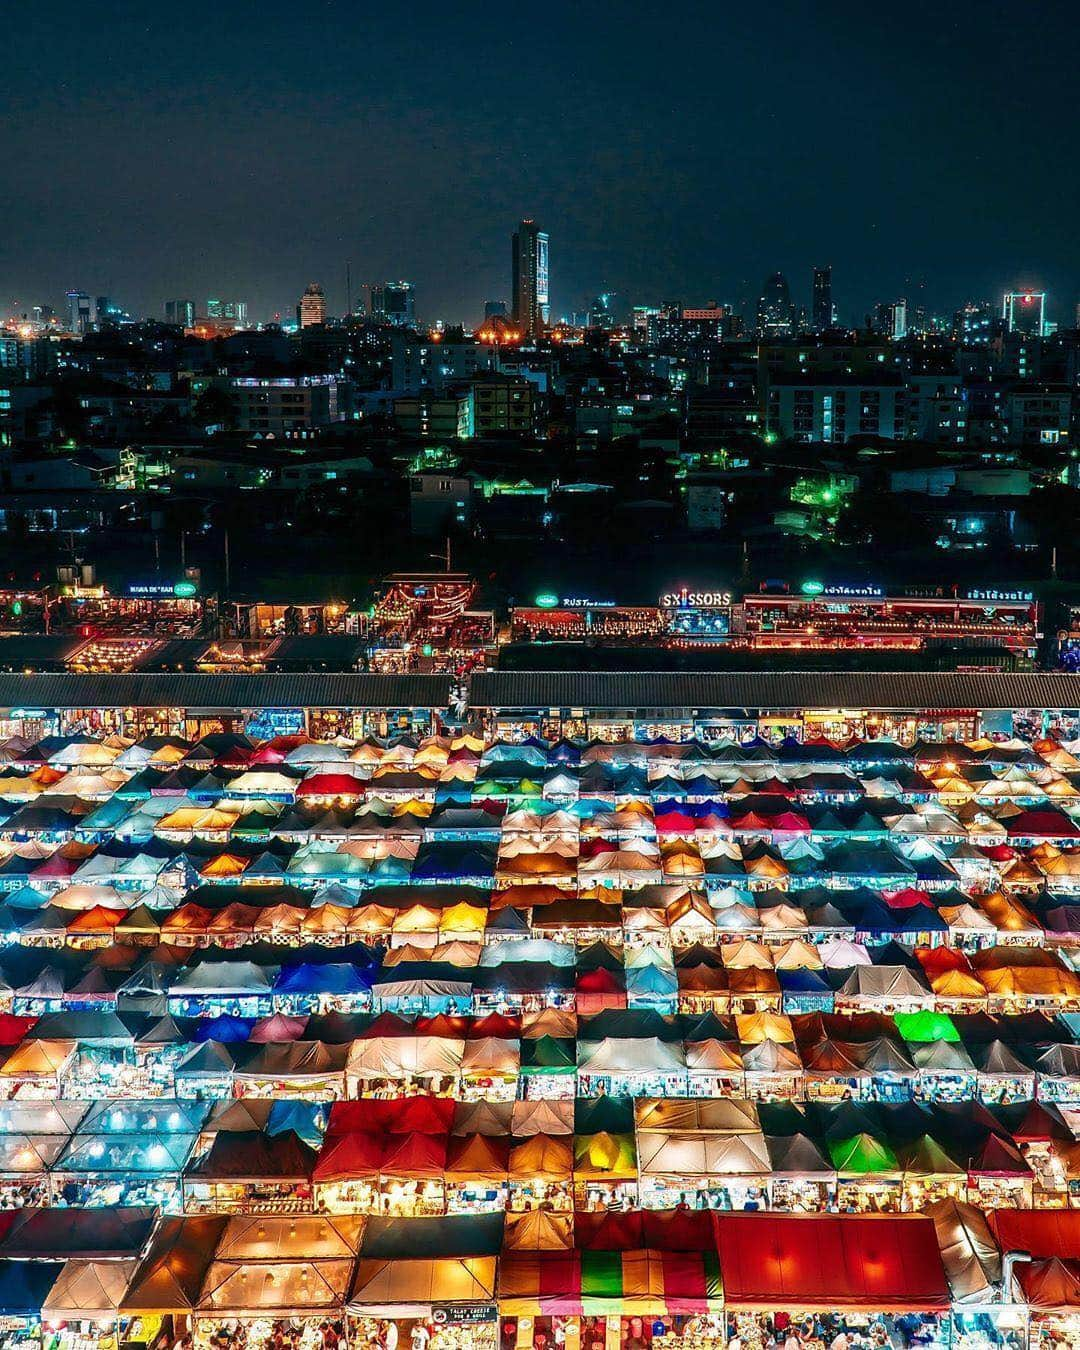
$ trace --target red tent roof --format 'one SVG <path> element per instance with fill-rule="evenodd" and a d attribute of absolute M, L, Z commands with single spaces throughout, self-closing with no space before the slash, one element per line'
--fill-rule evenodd
<path fill-rule="evenodd" d="M 896 1216 L 713 1214 L 726 1305 L 730 1310 L 786 1307 L 799 1311 L 830 1310 L 935 1311 L 949 1308 L 949 1293 L 933 1222 L 922 1216 Z"/>
<path fill-rule="evenodd" d="M 365 784 L 360 780 L 348 774 L 338 773 L 317 773 L 299 783 L 296 790 L 296 797 L 358 797 L 364 794 Z"/>
<path fill-rule="evenodd" d="M 244 746 L 234 745 L 218 757 L 215 762 L 219 767 L 228 768 L 246 768 L 254 757 L 255 751 L 251 748 Z"/>
<path fill-rule="evenodd" d="M 696 832 L 698 822 L 696 818 L 686 813 L 675 810 L 658 813 L 655 818 L 655 825 L 658 833 L 666 833 L 683 834 Z"/>
<path fill-rule="evenodd" d="M 353 1131 L 327 1136 L 312 1175 L 313 1181 L 325 1182 L 378 1177 L 387 1140 L 385 1135 Z"/>
<path fill-rule="evenodd" d="M 942 945 L 937 947 L 916 947 L 915 953 L 925 973 L 929 977 L 953 971 L 971 972 L 971 966 L 966 954 L 958 949 Z"/>
<path fill-rule="evenodd" d="M 38 1019 L 34 1017 L 17 1016 L 6 1013 L 0 1013 L 0 1046 L 6 1047 L 18 1045 L 23 1039 L 26 1034 Z"/>
<path fill-rule="evenodd" d="M 1017 1148 L 1009 1142 L 993 1134 L 989 1134 L 981 1149 L 970 1159 L 969 1172 L 976 1175 L 995 1176 L 1030 1176 L 1030 1168 Z"/>
<path fill-rule="evenodd" d="M 711 1250 L 714 1244 L 711 1216 L 708 1211 L 677 1211 L 630 1210 L 621 1213 L 581 1211 L 576 1214 L 574 1223 L 575 1245 L 582 1250 L 627 1251 L 645 1248 L 670 1251 L 696 1251 Z"/>
<path fill-rule="evenodd" d="M 1080 1259 L 1080 1210 L 1001 1210 L 990 1210 L 987 1215 L 988 1224 L 1002 1251 L 1026 1251 L 1036 1260 L 1053 1258 Z"/>
<path fill-rule="evenodd" d="M 889 907 L 895 909 L 906 909 L 921 905 L 932 909 L 935 908 L 928 894 L 924 891 L 911 887 L 898 891 L 884 893 L 884 898 Z"/>
<path fill-rule="evenodd" d="M 810 823 L 807 817 L 800 813 L 792 811 L 785 811 L 779 813 L 772 818 L 772 827 L 775 832 L 808 832 L 811 828 Z"/>
<path fill-rule="evenodd" d="M 521 1017 L 493 1012 L 474 1020 L 469 1030 L 469 1038 L 495 1037 L 505 1039 L 518 1039 L 521 1033 Z"/>
<path fill-rule="evenodd" d="M 266 742 L 253 754 L 249 762 L 252 765 L 281 764 L 292 750 L 310 742 L 310 738 L 303 734 L 277 736 Z"/>
<path fill-rule="evenodd" d="M 1006 826 L 1009 837 L 1040 837 L 1057 838 L 1068 837 L 1073 838 L 1080 837 L 1080 829 L 1065 813 L 1055 810 L 1044 809 L 1024 811 L 1008 820 Z"/>
<path fill-rule="evenodd" d="M 1019 1264 L 1016 1268 L 1016 1276 L 1028 1305 L 1041 1311 L 1072 1312 L 1080 1308 L 1080 1261 L 1053 1259 Z"/>
<path fill-rule="evenodd" d="M 386 1150 L 382 1164 L 382 1174 L 388 1176 L 414 1178 L 438 1178 L 446 1172 L 448 1137 L 416 1134 L 406 1136 L 393 1136 L 388 1138 Z"/>
<path fill-rule="evenodd" d="M 416 1096 L 407 1098 L 375 1099 L 356 1101 L 336 1101 L 331 1108 L 326 1135 L 358 1131 L 371 1131 L 397 1135 L 410 1134 L 444 1135 L 450 1132 L 456 1102 L 452 1099 Z"/>

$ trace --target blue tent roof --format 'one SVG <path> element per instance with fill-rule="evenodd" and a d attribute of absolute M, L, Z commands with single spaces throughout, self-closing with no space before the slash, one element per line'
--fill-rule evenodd
<path fill-rule="evenodd" d="M 24 1261 L 5 1259 L 0 1261 L 0 1314 L 7 1316 L 37 1315 L 60 1273 L 63 1263 L 58 1261 Z"/>
<path fill-rule="evenodd" d="M 198 1043 L 209 1041 L 216 1041 L 222 1043 L 235 1043 L 246 1042 L 255 1023 L 254 1019 L 247 1019 L 224 1014 L 209 1018 L 199 1020 L 192 1031 L 191 1038 L 193 1042 Z"/>
<path fill-rule="evenodd" d="M 371 979 L 369 973 L 347 963 L 333 963 L 321 964 L 304 963 L 282 967 L 274 986 L 274 992 L 281 994 L 342 994 L 365 993 L 371 989 Z"/>
<path fill-rule="evenodd" d="M 327 1121 L 327 1105 L 323 1103 L 292 1099 L 274 1101 L 267 1120 L 266 1133 L 272 1136 L 291 1131 L 316 1150 L 321 1147 Z"/>
<path fill-rule="evenodd" d="M 831 986 L 818 970 L 802 968 L 790 970 L 778 970 L 776 974 L 782 990 L 786 993 L 831 993 Z"/>

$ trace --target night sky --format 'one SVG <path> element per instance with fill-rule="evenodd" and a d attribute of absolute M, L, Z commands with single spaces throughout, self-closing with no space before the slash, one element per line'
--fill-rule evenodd
<path fill-rule="evenodd" d="M 755 295 L 766 272 L 785 270 L 796 299 L 808 303 L 810 266 L 831 261 L 841 320 L 858 322 L 873 301 L 903 295 L 938 312 L 1025 282 L 1051 291 L 1050 317 L 1069 323 L 1080 294 L 1077 11 L 1073 3 L 1025 3 L 684 3 L 369 3 L 365 0 L 190 0 L 182 5 L 45 0 L 13 9 L 5 22 L 0 121 L 0 314 L 44 300 L 58 306 L 69 287 L 112 296 L 137 313 L 160 314 L 164 298 L 245 297 L 258 320 L 293 305 L 309 279 L 324 283 L 332 313 L 344 310 L 346 258 L 355 282 L 401 276 L 414 281 L 422 318 L 475 321 L 485 299 L 509 297 L 509 234 L 520 215 L 534 215 L 551 233 L 553 312 L 579 308 L 598 290 L 615 290 L 620 309 L 633 303 L 735 301 Z"/>

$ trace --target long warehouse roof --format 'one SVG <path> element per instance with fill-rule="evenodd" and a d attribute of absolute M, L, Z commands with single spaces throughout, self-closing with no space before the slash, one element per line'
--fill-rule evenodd
<path fill-rule="evenodd" d="M 74 674 L 70 673 L 0 674 L 0 708 L 161 707 L 213 709 L 250 708 L 444 708 L 448 703 L 451 679 L 445 675 L 338 673 L 311 673 L 213 674 L 193 673 Z"/>
<path fill-rule="evenodd" d="M 491 709 L 580 708 L 591 710 L 728 708 L 732 709 L 869 708 L 888 710 L 915 710 L 1047 708 L 1080 708 L 1080 675 L 1053 673 L 961 672 L 830 672 L 810 671 L 677 673 L 667 672 L 521 672 L 477 673 L 471 680 L 470 701 L 474 707 Z"/>
<path fill-rule="evenodd" d="M 593 711 L 688 709 L 800 709 L 861 708 L 924 711 L 957 709 L 1080 708 L 1080 675 L 1052 673 L 956 672 L 728 672 L 694 673 L 527 672 L 480 672 L 472 676 L 469 703 L 478 710 L 502 709 L 581 708 Z M 447 675 L 316 673 L 236 674 L 134 673 L 130 674 L 0 673 L 0 708 L 177 707 L 193 709 L 268 708 L 446 708 L 452 682 Z"/>

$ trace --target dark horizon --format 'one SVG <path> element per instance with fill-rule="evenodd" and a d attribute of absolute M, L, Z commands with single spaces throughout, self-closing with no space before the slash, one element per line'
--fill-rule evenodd
<path fill-rule="evenodd" d="M 533 216 L 551 236 L 553 314 L 581 308 L 600 290 L 614 291 L 618 304 L 753 300 L 768 273 L 784 271 L 796 302 L 809 305 L 811 267 L 831 263 L 840 320 L 856 325 L 874 302 L 900 297 L 946 314 L 968 299 L 998 303 L 1004 290 L 1031 285 L 1049 291 L 1048 318 L 1069 327 L 1080 292 L 1075 226 L 1080 190 L 1066 141 L 1080 45 L 1071 8 L 1042 0 L 1026 10 L 1021 42 L 1015 9 L 960 0 L 945 17 L 925 3 L 874 15 L 843 2 L 808 10 L 781 0 L 762 25 L 756 14 L 684 3 L 675 14 L 638 3 L 592 4 L 456 16 L 420 0 L 405 23 L 373 6 L 194 3 L 180 15 L 119 0 L 106 15 L 60 0 L 45 12 L 25 11 L 7 34 L 5 154 L 10 201 L 0 239 L 0 314 L 62 300 L 68 288 L 109 295 L 138 315 L 159 316 L 165 299 L 245 298 L 254 321 L 289 314 L 309 280 L 322 282 L 331 315 L 345 311 L 345 260 L 351 262 L 354 304 L 363 282 L 402 277 L 415 283 L 421 318 L 476 322 L 486 299 L 510 299 L 510 235 L 521 216 Z"/>

